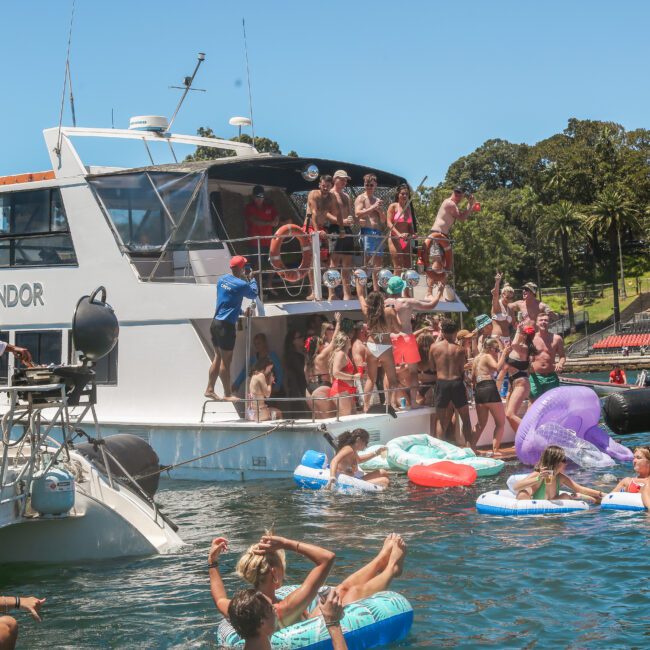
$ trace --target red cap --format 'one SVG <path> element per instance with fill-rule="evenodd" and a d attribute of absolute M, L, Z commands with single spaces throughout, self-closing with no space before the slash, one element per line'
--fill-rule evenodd
<path fill-rule="evenodd" d="M 243 267 L 248 263 L 247 259 L 245 257 L 237 255 L 237 256 L 232 257 L 230 261 L 230 268 Z"/>
<path fill-rule="evenodd" d="M 523 332 L 528 335 L 530 335 L 535 333 L 535 328 L 532 326 L 528 326 L 523 328 Z"/>

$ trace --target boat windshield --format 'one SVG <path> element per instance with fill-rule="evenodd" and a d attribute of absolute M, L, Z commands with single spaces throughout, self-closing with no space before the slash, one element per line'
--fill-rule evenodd
<path fill-rule="evenodd" d="M 178 173 L 145 171 L 124 174 L 104 175 L 89 179 L 123 249 L 131 253 L 152 253 L 167 250 L 192 250 L 198 248 L 213 247 L 218 240 L 210 215 L 207 194 L 206 176 L 204 172 Z"/>

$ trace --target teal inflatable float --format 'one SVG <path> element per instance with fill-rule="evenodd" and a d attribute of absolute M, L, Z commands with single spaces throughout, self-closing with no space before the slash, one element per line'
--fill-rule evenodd
<path fill-rule="evenodd" d="M 475 469 L 479 478 L 497 474 L 504 468 L 504 460 L 477 456 L 474 451 L 469 448 L 461 448 L 449 443 L 425 434 L 415 434 L 407 436 L 402 436 L 392 439 L 387 445 L 387 461 L 391 469 L 395 471 L 406 471 L 415 465 L 427 465 L 440 460 L 446 460 L 461 464 L 469 465 Z"/>
<path fill-rule="evenodd" d="M 363 650 L 403 640 L 409 633 L 413 620 L 413 610 L 408 600 L 400 594 L 390 591 L 382 591 L 368 598 L 346 605 L 341 625 L 349 650 Z M 321 615 L 279 630 L 272 635 L 271 644 L 274 650 L 327 650 L 332 648 L 331 639 Z M 232 648 L 243 648 L 244 642 L 225 618 L 217 628 L 217 642 L 219 647 Z M 282 587 L 275 592 L 279 598 L 285 597 L 298 586 L 296 585 Z M 317 605 L 314 600 L 310 609 Z"/>

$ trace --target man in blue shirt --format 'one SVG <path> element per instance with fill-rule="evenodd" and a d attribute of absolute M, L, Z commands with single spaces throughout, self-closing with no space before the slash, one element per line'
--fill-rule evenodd
<path fill-rule="evenodd" d="M 233 401 L 238 399 L 232 396 L 231 388 L 230 369 L 236 338 L 236 325 L 241 312 L 241 306 L 244 298 L 255 299 L 258 294 L 258 288 L 255 280 L 251 278 L 250 266 L 247 271 L 247 259 L 242 256 L 234 256 L 230 262 L 231 273 L 223 276 L 217 281 L 217 298 L 216 311 L 210 329 L 215 355 L 209 370 L 209 378 L 205 396 L 214 400 L 223 400 Z M 224 398 L 219 398 L 215 392 L 215 386 L 218 376 L 221 380 L 224 391 Z"/>

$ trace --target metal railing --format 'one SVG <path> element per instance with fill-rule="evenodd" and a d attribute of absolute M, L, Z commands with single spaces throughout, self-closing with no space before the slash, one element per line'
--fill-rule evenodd
<path fill-rule="evenodd" d="M 298 297 L 307 283 L 311 286 L 316 299 L 322 299 L 322 273 L 328 269 L 337 269 L 347 283 L 347 276 L 357 268 L 363 268 L 368 274 L 371 283 L 370 273 L 386 268 L 394 269 L 387 241 L 394 238 L 388 233 L 383 234 L 377 249 L 379 254 L 370 255 L 364 252 L 363 235 L 356 233 L 330 234 L 319 231 L 304 234 L 310 241 L 312 263 L 304 269 L 307 273 L 297 282 L 290 282 L 282 278 L 283 271 L 292 272 L 300 269 L 292 264 L 285 269 L 273 268 L 269 258 L 269 250 L 264 244 L 275 237 L 288 241 L 295 239 L 293 234 L 258 236 L 215 240 L 215 249 L 206 248 L 205 242 L 198 247 L 194 247 L 195 242 L 188 242 L 186 247 L 168 251 L 170 256 L 166 266 L 161 264 L 159 259 L 141 257 L 131 250 L 129 259 L 143 281 L 162 282 L 194 283 L 215 278 L 228 272 L 228 261 L 232 255 L 244 255 L 255 268 L 253 274 L 257 281 L 261 300 L 265 301 L 266 293 L 276 289 L 273 282 L 277 276 L 282 282 L 282 287 L 290 297 Z M 417 268 L 420 273 L 430 269 L 430 263 L 423 268 L 418 252 L 419 246 L 428 238 L 427 234 L 409 236 L 406 251 L 398 254 L 407 256 L 407 264 L 398 267 L 400 271 Z M 195 250 L 203 251 L 201 264 L 212 269 L 201 273 L 193 267 L 191 253 Z M 342 237 L 352 238 L 353 250 L 341 252 L 336 251 L 336 243 Z M 281 248 L 280 257 L 294 262 L 303 251 L 285 250 Z M 343 255 L 346 264 L 331 264 L 332 255 Z M 186 253 L 184 259 L 173 258 L 173 253 Z M 370 265 L 373 258 L 382 260 L 378 265 Z M 172 269 L 172 274 L 163 273 L 165 269 Z M 154 265 L 159 270 L 153 275 Z M 182 262 L 182 266 L 173 266 Z"/>
<path fill-rule="evenodd" d="M 328 402 L 333 404 L 328 414 L 321 417 L 316 417 L 315 409 L 309 407 L 303 411 L 291 409 L 292 417 L 297 413 L 304 413 L 307 417 L 299 419 L 314 421 L 327 419 L 334 419 L 339 422 L 341 418 L 351 415 L 363 415 L 367 413 L 363 409 L 364 397 L 369 396 L 371 401 L 375 398 L 379 398 L 379 404 L 371 404 L 372 414 L 384 413 L 390 415 L 393 408 L 388 397 L 395 393 L 401 393 L 406 397 L 410 389 L 406 387 L 400 387 L 366 392 L 357 392 L 353 394 L 341 393 L 331 397 L 271 397 L 267 398 L 253 397 L 242 399 L 234 403 L 244 407 L 246 421 L 259 423 L 286 419 L 286 414 L 282 413 L 277 417 L 260 418 L 260 413 L 264 410 L 268 411 L 271 417 L 275 404 L 290 404 L 294 406 L 301 402 Z M 345 415 L 340 414 L 340 400 L 354 398 L 355 412 Z M 221 402 L 206 399 L 203 404 L 201 418 L 201 422 L 205 422 L 205 416 L 211 413 L 207 408 L 210 404 L 220 404 Z"/>

